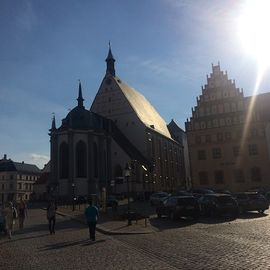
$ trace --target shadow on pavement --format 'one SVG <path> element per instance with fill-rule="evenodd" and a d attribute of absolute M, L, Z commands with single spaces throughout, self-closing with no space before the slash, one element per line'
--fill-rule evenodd
<path fill-rule="evenodd" d="M 150 218 L 149 221 L 151 225 L 152 226 L 156 228 L 160 231 L 168 230 L 170 229 L 181 228 L 193 225 L 197 223 L 197 221 L 193 219 L 181 219 L 174 221 L 173 221 L 166 217 L 161 217 L 163 218 Z"/>
<path fill-rule="evenodd" d="M 256 212 L 246 212 L 244 213 L 238 216 L 240 217 L 237 218 L 242 219 L 251 219 L 260 218 L 268 216 L 267 214 L 263 213 L 263 214 Z"/>
<path fill-rule="evenodd" d="M 0 241 L 0 246 L 6 244 L 19 241 L 31 239 L 39 238 L 48 236 L 48 232 L 47 234 L 43 234 L 35 236 L 32 236 L 20 238 L 16 238 L 16 234 L 17 235 L 19 234 L 15 233 L 12 239 L 9 239 L 5 241 L 1 242 Z M 7 239 L 7 236 L 5 236 L 5 239 Z"/>
<path fill-rule="evenodd" d="M 84 240 L 75 241 L 71 241 L 56 243 L 57 244 L 46 245 L 43 247 L 39 249 L 39 253 L 40 252 L 51 250 L 56 250 L 73 246 L 79 245 L 84 246 L 96 244 L 103 242 L 105 242 L 105 240 L 102 240 L 92 241 L 88 239 L 82 239 Z"/>

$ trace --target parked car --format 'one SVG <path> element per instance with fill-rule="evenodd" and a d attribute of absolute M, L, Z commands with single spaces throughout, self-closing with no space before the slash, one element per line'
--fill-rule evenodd
<path fill-rule="evenodd" d="M 159 205 L 163 200 L 170 196 L 170 194 L 166 192 L 160 192 L 156 193 L 153 193 L 150 197 L 150 204 L 153 206 Z"/>
<path fill-rule="evenodd" d="M 203 196 L 199 199 L 200 210 L 202 215 L 205 216 L 213 216 L 226 215 L 230 215 L 234 217 L 238 217 L 239 211 L 238 204 L 235 198 L 228 194 L 222 194 L 214 193 L 212 194 L 207 194 Z"/>
<path fill-rule="evenodd" d="M 87 202 L 87 196 L 78 196 L 76 200 L 77 204 L 86 204 Z"/>
<path fill-rule="evenodd" d="M 242 213 L 248 211 L 257 211 L 262 214 L 265 210 L 269 209 L 269 204 L 266 199 L 263 195 L 257 192 L 240 192 L 242 193 L 238 193 L 234 194 L 234 196 L 238 202 L 239 206 L 239 210 L 241 214 Z"/>
<path fill-rule="evenodd" d="M 167 216 L 174 220 L 181 217 L 191 217 L 195 219 L 199 218 L 199 212 L 200 214 L 198 202 L 194 196 L 171 196 L 166 199 L 158 206 L 157 205 L 156 212 L 158 217 Z"/>
<path fill-rule="evenodd" d="M 106 206 L 109 207 L 116 206 L 117 208 L 118 204 L 118 201 L 115 196 L 109 195 L 106 200 Z"/>

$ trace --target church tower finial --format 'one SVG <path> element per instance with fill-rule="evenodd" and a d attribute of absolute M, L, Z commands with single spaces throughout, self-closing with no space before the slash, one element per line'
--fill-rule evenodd
<path fill-rule="evenodd" d="M 78 107 L 84 107 L 83 102 L 84 100 L 82 96 L 82 89 L 80 79 L 79 82 L 79 92 L 77 100 L 78 102 Z"/>
<path fill-rule="evenodd" d="M 106 75 L 107 75 L 111 74 L 109 75 L 115 76 L 115 69 L 114 65 L 115 59 L 113 57 L 111 50 L 111 45 L 109 41 L 109 48 L 108 55 L 106 59 L 107 64 Z"/>

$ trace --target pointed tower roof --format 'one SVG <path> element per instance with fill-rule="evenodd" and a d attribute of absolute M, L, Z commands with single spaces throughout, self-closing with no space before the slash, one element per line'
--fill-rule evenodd
<path fill-rule="evenodd" d="M 82 90 L 81 83 L 79 80 L 79 91 L 77 100 L 78 102 L 78 107 L 84 107 L 83 102 L 84 100 L 82 96 Z"/>
<path fill-rule="evenodd" d="M 115 76 L 115 69 L 114 64 L 115 60 L 112 53 L 111 48 L 110 42 L 109 44 L 109 48 L 108 55 L 106 59 L 107 64 L 106 75 L 110 75 Z"/>
<path fill-rule="evenodd" d="M 56 130 L 55 116 L 53 113 L 52 125 L 51 126 L 51 130 Z"/>

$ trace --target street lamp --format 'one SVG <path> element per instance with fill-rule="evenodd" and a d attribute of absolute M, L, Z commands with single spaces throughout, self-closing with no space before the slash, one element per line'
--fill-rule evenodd
<path fill-rule="evenodd" d="M 73 181 L 72 186 L 72 211 L 76 210 L 75 209 L 75 184 Z"/>
<path fill-rule="evenodd" d="M 130 198 L 129 183 L 129 178 L 131 174 L 131 168 L 130 168 L 128 163 L 126 163 L 126 166 L 124 172 L 124 176 L 126 177 L 127 187 L 128 204 L 128 225 L 132 225 L 130 213 Z"/>

